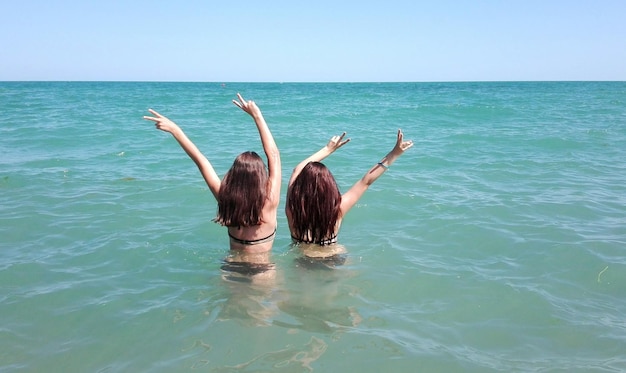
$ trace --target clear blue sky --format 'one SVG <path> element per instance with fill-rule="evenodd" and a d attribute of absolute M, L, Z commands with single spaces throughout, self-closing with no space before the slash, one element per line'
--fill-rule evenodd
<path fill-rule="evenodd" d="M 626 0 L 490 0 L 443 0 L 311 1 L 183 0 L 177 1 L 113 0 L 0 0 L 0 80 L 71 80 L 257 82 L 464 81 L 525 80 L 626 80 Z"/>

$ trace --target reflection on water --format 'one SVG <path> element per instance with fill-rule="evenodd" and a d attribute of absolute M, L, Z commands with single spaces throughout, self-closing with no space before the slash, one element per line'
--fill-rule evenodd
<path fill-rule="evenodd" d="M 357 326 L 362 319 L 353 303 L 355 299 L 353 295 L 357 292 L 353 285 L 349 285 L 349 280 L 357 274 L 347 265 L 347 254 L 345 248 L 340 245 L 334 245 L 323 247 L 310 247 L 306 245 L 294 245 L 292 248 L 296 257 L 293 261 L 291 281 L 286 298 L 278 304 L 283 317 L 274 320 L 274 325 L 285 327 L 295 330 L 301 330 L 324 333 L 333 333 L 348 328 Z M 323 256 L 324 252 L 330 255 Z"/>
<path fill-rule="evenodd" d="M 225 258 L 221 267 L 223 284 L 226 291 L 226 300 L 222 305 L 218 320 L 223 321 L 233 319 L 250 326 L 272 325 L 298 330 L 331 333 L 342 327 L 354 327 L 360 323 L 361 318 L 356 309 L 351 303 L 354 299 L 353 294 L 358 291 L 347 282 L 356 274 L 346 263 L 348 258 L 344 247 L 335 244 L 331 256 L 323 257 L 317 252 L 308 250 L 299 245 L 293 246 L 287 261 L 278 266 L 271 259 L 271 253 L 251 254 L 232 252 Z M 313 256 L 303 255 L 313 252 Z"/>
<path fill-rule="evenodd" d="M 285 254 L 276 256 L 277 262 L 273 261 L 270 253 L 249 255 L 233 252 L 222 262 L 220 302 L 210 301 L 218 309 L 216 321 L 227 327 L 229 322 L 245 326 L 239 337 L 248 344 L 253 354 L 233 364 L 221 367 L 216 371 L 252 371 L 269 369 L 273 371 L 314 370 L 310 365 L 327 351 L 327 341 L 308 334 L 318 333 L 336 340 L 347 331 L 358 326 L 363 320 L 356 307 L 358 289 L 351 283 L 357 273 L 350 265 L 349 258 L 344 249 L 327 257 L 302 255 L 302 250 L 293 248 Z M 291 335 L 293 340 L 290 344 L 272 345 L 272 337 Z M 269 336 L 260 343 L 267 343 L 267 348 L 259 348 L 259 327 L 264 327 L 262 334 Z"/>
<path fill-rule="evenodd" d="M 306 369 L 308 371 L 313 371 L 311 364 L 324 354 L 328 347 L 327 343 L 321 339 L 312 336 L 308 342 L 302 347 L 291 346 L 275 351 L 268 352 L 236 365 L 217 368 L 210 370 L 216 372 L 268 371 L 277 372 L 292 372 L 299 367 Z"/>
<path fill-rule="evenodd" d="M 226 300 L 223 305 L 218 319 L 223 321 L 233 319 L 251 326 L 266 326 L 271 324 L 271 319 L 278 311 L 276 304 L 279 293 L 277 284 L 277 267 L 271 260 L 271 253 L 261 253 L 249 254 L 236 251 L 232 251 L 224 260 L 221 267 L 222 273 L 222 278 L 227 294 Z"/>

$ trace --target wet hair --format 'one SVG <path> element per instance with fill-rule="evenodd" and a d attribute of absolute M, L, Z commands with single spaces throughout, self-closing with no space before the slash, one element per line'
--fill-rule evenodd
<path fill-rule="evenodd" d="M 320 162 L 308 162 L 293 182 L 289 191 L 288 201 L 286 206 L 292 217 L 292 237 L 303 242 L 321 242 L 334 235 L 335 227 L 340 214 L 341 194 L 334 177 L 328 168 Z"/>
<path fill-rule="evenodd" d="M 218 196 L 218 211 L 217 216 L 214 221 L 225 226 L 231 226 L 244 227 L 262 224 L 261 213 L 267 197 L 268 179 L 268 173 L 261 157 L 256 152 L 248 151 L 237 156 L 229 170 L 223 178 Z"/>

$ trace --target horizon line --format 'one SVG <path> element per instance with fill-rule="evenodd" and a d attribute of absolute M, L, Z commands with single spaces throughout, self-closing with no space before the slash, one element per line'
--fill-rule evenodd
<path fill-rule="evenodd" d="M 593 82 L 626 82 L 626 80 L 597 80 L 593 79 L 587 80 L 428 80 L 420 81 L 416 80 L 398 81 L 335 81 L 242 81 L 212 81 L 190 80 L 63 80 L 65 79 L 55 80 L 0 80 L 1 83 L 187 83 L 210 84 L 392 84 L 396 83 L 400 84 L 435 83 L 556 83 Z"/>

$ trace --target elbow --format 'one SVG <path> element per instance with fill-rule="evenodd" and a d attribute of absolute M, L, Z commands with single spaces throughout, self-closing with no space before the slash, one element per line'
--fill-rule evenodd
<path fill-rule="evenodd" d="M 275 150 L 269 151 L 266 154 L 268 158 L 268 165 L 274 164 L 275 165 L 280 165 L 280 153 L 277 148 Z"/>
<path fill-rule="evenodd" d="M 277 147 L 273 147 L 267 150 L 267 157 L 271 159 L 276 159 L 280 160 L 280 152 Z"/>
<path fill-rule="evenodd" d="M 375 179 L 370 178 L 366 177 L 365 177 L 361 179 L 361 183 L 366 189 L 374 183 Z"/>
<path fill-rule="evenodd" d="M 278 149 L 279 148 L 273 148 L 275 149 L 271 149 L 268 153 L 268 157 L 275 160 L 280 160 L 280 153 Z"/>

